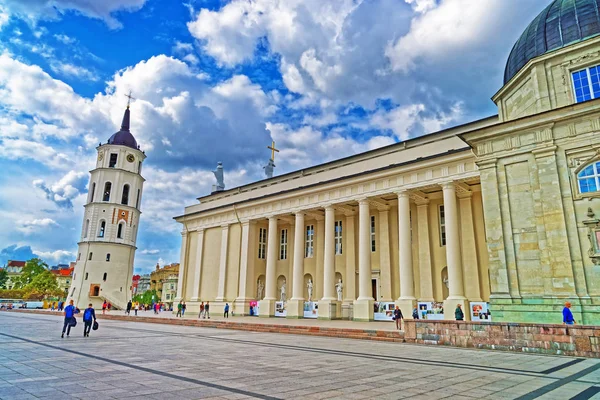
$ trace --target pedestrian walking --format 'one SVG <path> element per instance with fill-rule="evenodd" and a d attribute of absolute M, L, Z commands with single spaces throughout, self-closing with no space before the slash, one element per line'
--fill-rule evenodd
<path fill-rule="evenodd" d="M 228 318 L 229 316 L 229 305 L 227 302 L 224 308 L 224 318 Z"/>
<path fill-rule="evenodd" d="M 127 304 L 126 313 L 128 315 L 130 315 L 130 312 L 132 308 L 132 302 L 130 299 Z"/>
<path fill-rule="evenodd" d="M 102 314 L 104 315 L 106 311 L 108 304 L 106 300 L 105 300 L 102 305 Z"/>
<path fill-rule="evenodd" d="M 58 311 L 62 311 L 63 309 L 63 301 L 59 301 L 58 306 Z"/>
<path fill-rule="evenodd" d="M 210 319 L 209 308 L 209 303 L 208 300 L 205 306 L 205 314 L 208 319 Z"/>
<path fill-rule="evenodd" d="M 74 301 L 71 299 L 68 306 L 64 309 L 64 322 L 62 331 L 61 338 L 64 338 L 65 330 L 68 338 L 71 328 L 74 324 L 75 314 L 79 312 L 74 305 Z"/>
<path fill-rule="evenodd" d="M 401 321 L 403 318 L 403 316 L 399 306 L 396 306 L 396 307 L 393 314 L 393 319 L 395 320 L 396 324 L 396 329 L 400 330 L 401 328 Z"/>
<path fill-rule="evenodd" d="M 568 325 L 574 325 L 575 323 L 574 317 L 570 309 L 571 308 L 571 304 L 570 302 L 566 302 L 562 312 L 563 314 L 563 324 Z"/>
<path fill-rule="evenodd" d="M 419 319 L 419 315 L 418 312 L 417 307 L 414 307 L 413 311 L 412 312 L 412 318 L 415 319 Z"/>
<path fill-rule="evenodd" d="M 136 302 L 134 306 L 135 317 L 136 316 L 138 315 L 139 306 L 140 308 L 139 302 Z"/>
<path fill-rule="evenodd" d="M 199 314 L 198 318 L 203 318 L 204 320 L 204 302 L 201 302 Z"/>
<path fill-rule="evenodd" d="M 457 304 L 457 308 L 455 310 L 455 319 L 458 321 L 463 321 L 464 319 L 464 314 L 462 308 L 463 307 L 459 304 Z"/>
<path fill-rule="evenodd" d="M 183 305 L 181 301 L 180 301 L 178 305 L 177 306 L 177 312 L 176 317 L 181 317 L 182 313 L 182 311 Z"/>
<path fill-rule="evenodd" d="M 109 302 L 107 306 L 107 311 L 111 312 L 110 311 L 112 307 L 112 304 Z"/>
<path fill-rule="evenodd" d="M 184 301 L 182 305 L 182 312 L 181 314 L 183 318 L 186 310 L 186 306 L 187 308 L 185 301 Z"/>
<path fill-rule="evenodd" d="M 96 321 L 96 318 L 95 311 L 92 304 L 90 303 L 87 308 L 84 312 L 83 316 L 84 328 L 83 336 L 85 337 L 89 337 L 89 333 L 92 327 L 92 323 Z"/>

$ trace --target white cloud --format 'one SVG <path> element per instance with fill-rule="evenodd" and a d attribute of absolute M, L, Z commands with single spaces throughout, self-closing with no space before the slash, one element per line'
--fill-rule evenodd
<path fill-rule="evenodd" d="M 51 218 L 42 218 L 40 219 L 35 219 L 27 221 L 21 221 L 17 228 L 26 235 L 30 235 L 35 233 L 39 233 L 45 231 L 49 228 L 55 228 L 59 227 L 59 224 Z"/>
<path fill-rule="evenodd" d="M 74 171 L 72 170 L 67 173 L 58 181 L 50 185 L 46 184 L 45 180 L 39 179 L 34 181 L 33 185 L 46 193 L 46 198 L 54 203 L 59 207 L 71 209 L 73 208 L 73 200 L 85 193 L 86 185 L 88 181 L 88 176 L 87 172 L 81 171 Z"/>
<path fill-rule="evenodd" d="M 6 10 L 7 9 L 3 8 L 0 4 L 0 32 L 4 26 L 8 24 L 10 17 L 10 16 Z"/>
<path fill-rule="evenodd" d="M 71 163 L 67 155 L 56 151 L 55 149 L 48 145 L 28 140 L 7 138 L 0 139 L 0 157 L 11 160 L 22 160 L 26 159 L 35 161 L 53 167 L 60 168 Z"/>
<path fill-rule="evenodd" d="M 99 79 L 98 76 L 88 69 L 84 67 L 74 65 L 69 63 L 56 62 L 50 64 L 51 69 L 55 72 L 62 75 L 70 77 L 78 78 L 82 80 L 91 81 L 96 81 Z"/>
<path fill-rule="evenodd" d="M 406 3 L 411 4 L 414 11 L 418 13 L 422 13 L 426 12 L 431 9 L 435 8 L 437 4 L 435 0 L 405 0 Z"/>
<path fill-rule="evenodd" d="M 20 0 L 3 0 L 5 11 L 12 15 L 22 18 L 34 24 L 41 20 L 57 20 L 64 14 L 68 12 L 74 12 L 90 18 L 101 19 L 112 29 L 117 29 L 123 26 L 113 15 L 117 12 L 123 11 L 134 12 L 140 10 L 146 2 L 146 0 L 103 0 L 99 1 L 89 0 L 30 0 L 26 1 Z"/>
<path fill-rule="evenodd" d="M 141 251 L 141 254 L 146 254 L 155 255 L 160 253 L 160 250 L 156 249 L 145 249 Z"/>
<path fill-rule="evenodd" d="M 34 253 L 42 259 L 47 262 L 52 263 L 67 262 L 74 261 L 76 256 L 75 252 L 68 251 L 66 250 L 44 251 L 33 249 L 33 253 Z"/>
<path fill-rule="evenodd" d="M 53 37 L 62 43 L 68 45 L 72 44 L 76 42 L 76 39 L 72 38 L 67 35 L 63 34 L 54 34 Z"/>

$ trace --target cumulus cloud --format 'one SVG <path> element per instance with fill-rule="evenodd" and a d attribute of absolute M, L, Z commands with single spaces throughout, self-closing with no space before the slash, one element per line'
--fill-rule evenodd
<path fill-rule="evenodd" d="M 160 250 L 156 249 L 145 249 L 141 251 L 141 254 L 146 254 L 155 255 L 160 253 Z"/>
<path fill-rule="evenodd" d="M 62 263 L 67 263 L 75 260 L 76 254 L 73 252 L 65 250 L 60 250 L 48 251 L 36 250 L 34 249 L 33 251 L 35 255 L 42 259 L 48 263 L 54 264 L 64 262 Z"/>
<path fill-rule="evenodd" d="M 41 189 L 46 194 L 46 198 L 61 208 L 73 209 L 73 200 L 86 191 L 86 185 L 88 180 L 88 176 L 87 172 L 79 171 L 70 171 L 58 181 L 53 184 L 49 185 L 43 180 L 36 180 L 32 183 L 35 187 Z"/>
<path fill-rule="evenodd" d="M 54 228 L 59 227 L 59 224 L 51 218 L 43 218 L 39 219 L 35 219 L 26 221 L 21 221 L 17 229 L 18 229 L 25 234 L 28 235 L 45 231 L 49 228 Z"/>
<path fill-rule="evenodd" d="M 90 81 L 96 81 L 99 79 L 97 75 L 85 67 L 79 66 L 69 63 L 55 62 L 50 64 L 51 69 L 55 72 L 61 75 L 69 77 L 77 78 L 81 80 Z"/>
<path fill-rule="evenodd" d="M 80 0 L 29 0 L 25 2 L 21 0 L 3 0 L 5 11 L 9 14 L 22 18 L 34 24 L 41 20 L 55 20 L 60 19 L 62 15 L 68 12 L 74 12 L 85 16 L 91 18 L 103 20 L 111 29 L 117 29 L 123 26 L 114 16 L 115 12 L 123 11 L 134 12 L 140 10 L 146 2 L 146 0 L 104 0 L 100 1 Z"/>

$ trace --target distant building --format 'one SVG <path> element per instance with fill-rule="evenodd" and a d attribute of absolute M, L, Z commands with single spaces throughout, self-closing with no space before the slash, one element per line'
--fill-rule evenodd
<path fill-rule="evenodd" d="M 162 288 L 161 302 L 166 304 L 169 308 L 173 306 L 174 299 L 176 298 L 177 290 L 178 274 L 171 274 L 165 279 L 163 283 Z"/>
<path fill-rule="evenodd" d="M 24 261 L 19 261 L 9 260 L 6 265 L 4 269 L 6 270 L 8 277 L 7 281 L 5 285 L 6 289 L 14 289 L 16 279 L 22 274 L 22 270 L 25 266 L 26 262 Z"/>
<path fill-rule="evenodd" d="M 150 283 L 150 290 L 156 290 L 158 297 L 162 302 L 163 296 L 163 285 L 169 278 L 172 274 L 178 275 L 179 271 L 179 263 L 172 263 L 174 264 L 166 265 L 161 268 L 159 264 L 156 265 L 156 269 L 150 274 L 151 278 Z"/>
<path fill-rule="evenodd" d="M 132 285 L 131 287 L 132 297 L 136 295 L 137 293 L 138 286 L 141 276 L 139 275 L 134 275 L 132 278 Z"/>
<path fill-rule="evenodd" d="M 151 279 L 150 274 L 146 274 L 141 276 L 138 282 L 137 289 L 137 294 L 142 294 L 149 290 L 150 290 L 150 283 Z"/>
<path fill-rule="evenodd" d="M 62 264 L 67 268 L 53 269 L 52 268 L 51 272 L 55 277 L 57 281 L 60 290 L 64 293 L 65 297 L 68 295 L 68 290 L 70 286 L 72 281 L 72 277 L 74 269 L 65 264 Z"/>

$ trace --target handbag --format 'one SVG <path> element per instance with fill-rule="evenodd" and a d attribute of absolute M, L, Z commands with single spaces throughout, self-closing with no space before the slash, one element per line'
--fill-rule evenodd
<path fill-rule="evenodd" d="M 92 330 L 96 331 L 97 330 L 98 330 L 99 325 L 97 321 L 94 321 L 93 323 Z"/>
<path fill-rule="evenodd" d="M 70 327 L 73 328 L 77 325 L 77 321 L 75 317 L 72 317 L 69 323 Z"/>

